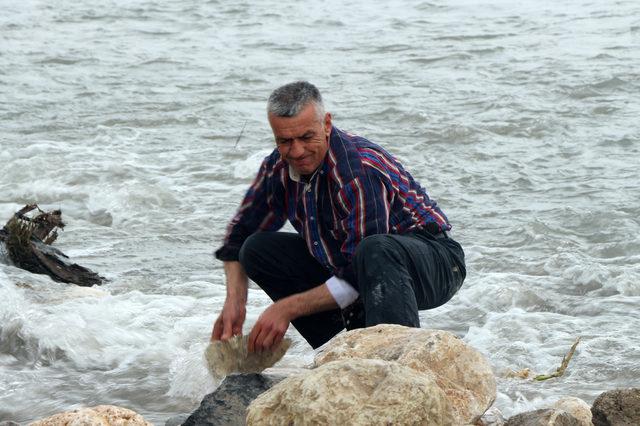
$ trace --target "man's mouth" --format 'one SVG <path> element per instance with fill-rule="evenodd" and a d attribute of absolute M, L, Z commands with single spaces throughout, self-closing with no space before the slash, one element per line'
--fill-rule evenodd
<path fill-rule="evenodd" d="M 304 158 L 293 160 L 292 161 L 294 165 L 298 166 L 302 166 L 310 162 L 308 157 L 304 157 Z"/>

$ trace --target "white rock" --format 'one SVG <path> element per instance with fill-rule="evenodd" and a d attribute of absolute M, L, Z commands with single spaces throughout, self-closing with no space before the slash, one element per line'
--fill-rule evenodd
<path fill-rule="evenodd" d="M 579 420 L 582 426 L 593 426 L 591 408 L 586 402 L 579 398 L 573 397 L 564 397 L 557 401 L 552 407 L 553 408 L 562 410 L 572 415 L 578 420 Z"/>
<path fill-rule="evenodd" d="M 90 408 L 85 408 L 67 412 L 56 414 L 52 416 L 29 424 L 29 426 L 153 426 L 152 424 L 145 421 L 143 417 L 131 410 L 120 407 L 108 405 L 102 405 Z"/>
<path fill-rule="evenodd" d="M 315 358 L 315 365 L 319 366 L 331 361 L 349 359 L 378 359 L 395 362 L 426 374 L 434 373 L 437 383 L 447 396 L 453 411 L 455 424 L 474 424 L 493 403 L 496 397 L 496 382 L 492 369 L 485 357 L 479 352 L 465 343 L 458 337 L 446 331 L 412 328 L 395 325 L 379 325 L 372 327 L 354 330 L 338 335 L 328 343 Z"/>
<path fill-rule="evenodd" d="M 369 359 L 332 361 L 304 374 L 287 378 L 256 398 L 247 409 L 247 426 L 266 425 L 358 425 L 397 424 L 454 426 L 448 400 L 436 383 L 433 375 L 427 372 L 422 374 L 393 362 Z"/>

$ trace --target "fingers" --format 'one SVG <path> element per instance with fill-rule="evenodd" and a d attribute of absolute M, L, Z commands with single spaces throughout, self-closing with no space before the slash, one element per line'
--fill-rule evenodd
<path fill-rule="evenodd" d="M 223 329 L 222 322 L 222 318 L 221 316 L 214 322 L 214 326 L 212 331 L 211 340 L 221 340 L 222 333 Z"/>
<path fill-rule="evenodd" d="M 255 345 L 256 339 L 260 333 L 262 328 L 260 323 L 259 322 L 254 325 L 254 326 L 251 331 L 248 340 L 248 349 L 249 353 L 251 353 L 255 351 Z"/>
<path fill-rule="evenodd" d="M 224 321 L 223 324 L 223 331 L 221 336 L 221 340 L 227 340 L 233 337 L 233 325 L 231 321 Z"/>
<path fill-rule="evenodd" d="M 233 336 L 243 335 L 242 334 L 242 325 L 241 323 L 237 323 L 233 325 L 232 330 Z"/>
<path fill-rule="evenodd" d="M 276 344 L 280 342 L 284 333 L 281 333 L 274 329 L 270 333 L 266 335 L 262 342 L 262 351 L 271 351 L 275 348 Z"/>
<path fill-rule="evenodd" d="M 256 323 L 248 339 L 248 348 L 249 352 L 256 352 L 271 351 L 278 344 L 282 341 L 285 331 L 278 330 L 277 328 L 268 328 L 259 323 Z"/>

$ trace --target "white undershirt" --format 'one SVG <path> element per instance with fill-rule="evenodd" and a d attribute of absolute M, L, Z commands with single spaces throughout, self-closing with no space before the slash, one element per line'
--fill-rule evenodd
<path fill-rule="evenodd" d="M 350 305 L 358 298 L 359 294 L 357 290 L 353 287 L 346 281 L 335 276 L 333 276 L 326 281 L 327 288 L 338 305 L 343 309 Z"/>

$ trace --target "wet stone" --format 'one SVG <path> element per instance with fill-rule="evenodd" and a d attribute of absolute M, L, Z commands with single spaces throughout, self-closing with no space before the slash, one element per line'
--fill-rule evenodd
<path fill-rule="evenodd" d="M 631 389 L 621 389 L 605 392 L 596 398 L 591 409 L 593 419 L 592 419 L 594 426 L 635 426 L 640 425 L 640 388 L 633 388 Z"/>
<path fill-rule="evenodd" d="M 540 410 L 531 411 L 519 414 L 509 418 L 505 424 L 505 426 L 582 426 L 582 423 L 572 415 L 562 410 L 554 409 L 538 409 Z"/>
<path fill-rule="evenodd" d="M 232 374 L 226 377 L 214 392 L 205 396 L 200 405 L 181 425 L 185 426 L 200 426 L 245 425 L 246 408 L 256 397 L 284 379 L 287 375 L 250 373 L 248 374 Z"/>

